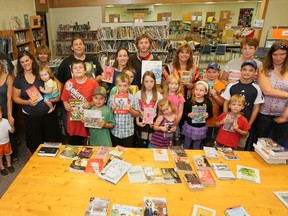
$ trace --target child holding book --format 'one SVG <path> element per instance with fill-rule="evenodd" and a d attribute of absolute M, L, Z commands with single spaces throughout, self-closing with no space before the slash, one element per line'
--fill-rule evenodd
<path fill-rule="evenodd" d="M 45 67 L 40 68 L 39 74 L 40 78 L 44 83 L 44 89 L 41 85 L 39 88 L 40 92 L 44 93 L 44 101 L 49 108 L 48 114 L 49 113 L 51 113 L 55 108 L 52 102 L 55 98 L 59 96 L 59 93 L 56 81 L 53 79 L 55 78 L 53 73 L 51 69 L 47 66 Z"/>
<path fill-rule="evenodd" d="M 220 108 L 221 110 L 224 102 L 224 99 L 220 96 L 223 91 L 226 87 L 224 83 L 223 83 L 219 80 L 219 76 L 221 71 L 220 69 L 220 65 L 216 62 L 213 62 L 209 63 L 206 69 L 206 78 L 203 80 L 208 83 L 209 89 L 210 95 L 209 93 L 209 98 L 212 104 L 213 112 L 213 116 L 205 121 L 208 128 L 207 134 L 203 145 L 212 146 L 210 145 L 215 142 L 212 141 L 215 140 L 217 132 L 215 125 L 216 125 L 216 119 L 220 113 Z"/>
<path fill-rule="evenodd" d="M 99 84 L 92 78 L 88 78 L 86 75 L 86 65 L 83 61 L 79 60 L 75 60 L 71 65 L 71 69 L 73 74 L 73 78 L 68 80 L 65 84 L 63 90 L 61 97 L 64 106 L 67 111 L 67 131 L 69 135 L 68 139 L 68 143 L 72 145 L 83 145 L 86 139 L 89 134 L 87 129 L 86 129 L 81 121 L 81 115 L 79 121 L 73 121 L 69 118 L 74 110 L 71 106 L 71 101 L 78 100 L 82 101 L 82 106 L 81 103 L 79 108 L 80 110 L 84 109 L 88 109 L 94 105 L 92 99 L 93 91 Z"/>
<path fill-rule="evenodd" d="M 170 101 L 164 98 L 158 102 L 158 116 L 154 124 L 154 131 L 152 135 L 151 141 L 148 146 L 150 148 L 168 148 L 171 146 L 173 137 L 173 133 L 174 133 L 176 129 L 175 125 L 177 120 L 177 115 L 176 115 L 174 107 Z"/>
<path fill-rule="evenodd" d="M 90 110 L 97 110 L 101 111 L 101 116 L 102 118 L 98 123 L 99 128 L 89 128 L 90 136 L 90 144 L 93 146 L 107 146 L 111 147 L 112 145 L 110 134 L 110 130 L 108 129 L 112 129 L 115 125 L 115 121 L 113 115 L 113 113 L 110 108 L 108 108 L 105 104 L 107 100 L 107 96 L 106 89 L 103 87 L 99 86 L 94 90 L 93 95 L 93 102 L 94 106 L 91 107 Z M 87 119 L 84 118 L 83 121 L 85 123 Z"/>
<path fill-rule="evenodd" d="M 180 130 L 178 126 L 183 114 L 184 104 L 185 100 L 182 93 L 182 87 L 180 78 L 176 75 L 174 74 L 172 74 L 168 76 L 163 87 L 164 93 L 164 98 L 165 98 L 171 102 L 175 109 L 175 113 L 177 117 L 176 120 L 173 131 L 176 131 L 175 134 L 175 142 L 179 142 L 180 136 Z"/>
<path fill-rule="evenodd" d="M 15 129 L 13 124 L 10 125 L 7 119 L 3 118 L 2 119 L 3 111 L 2 106 L 0 106 L 0 132 L 1 130 L 0 137 L 0 171 L 2 175 L 7 175 L 9 170 L 10 174 L 11 173 L 15 171 L 14 167 L 11 164 L 11 159 L 12 149 L 9 137 L 9 132 L 12 133 L 14 133 Z M 7 169 L 4 167 L 3 163 L 3 159 L 2 159 L 5 154 L 5 156 L 7 164 Z"/>
<path fill-rule="evenodd" d="M 116 124 L 114 128 L 111 131 L 111 138 L 113 146 L 119 145 L 127 147 L 133 147 L 134 141 L 134 118 L 139 117 L 140 113 L 140 109 L 138 101 L 135 96 L 129 93 L 130 81 L 129 77 L 126 73 L 122 73 L 117 76 L 116 81 L 116 85 L 118 93 L 111 96 L 108 101 L 108 107 L 111 108 L 114 113 L 114 116 Z M 122 95 L 122 96 L 128 97 L 128 103 L 123 105 L 125 113 L 116 113 L 116 104 L 114 98 Z"/>
<path fill-rule="evenodd" d="M 223 147 L 229 147 L 233 149 L 237 149 L 238 143 L 241 137 L 247 135 L 250 128 L 249 124 L 247 120 L 241 113 L 245 106 L 245 97 L 238 94 L 236 94 L 232 96 L 228 102 L 228 106 L 230 110 L 230 112 L 224 112 L 217 117 L 216 127 L 220 127 L 219 132 L 216 138 L 216 146 Z"/>
<path fill-rule="evenodd" d="M 135 143 L 136 147 L 147 147 L 148 144 L 151 138 L 153 123 L 157 115 L 157 104 L 159 100 L 163 98 L 163 97 L 156 89 L 156 78 L 153 72 L 151 71 L 146 71 L 143 76 L 142 81 L 142 86 L 141 90 L 136 93 L 136 98 L 138 99 L 141 111 L 141 115 L 140 116 L 136 118 L 136 128 L 135 132 L 136 134 L 135 139 Z M 147 111 L 152 109 L 152 113 Z M 152 122 L 149 120 L 151 118 Z"/>
<path fill-rule="evenodd" d="M 209 98 L 209 88 L 208 84 L 204 81 L 198 81 L 195 85 L 195 89 L 191 100 L 186 101 L 183 115 L 184 119 L 184 124 L 182 128 L 182 134 L 185 136 L 183 148 L 186 149 L 190 149 L 191 145 L 193 149 L 200 149 L 202 140 L 206 138 L 206 135 L 208 128 L 205 121 L 213 116 L 212 104 Z"/>

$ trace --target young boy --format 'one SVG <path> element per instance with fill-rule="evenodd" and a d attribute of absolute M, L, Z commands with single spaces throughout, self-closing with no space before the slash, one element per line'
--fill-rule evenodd
<path fill-rule="evenodd" d="M 114 117 L 116 123 L 115 127 L 111 130 L 111 137 L 113 146 L 120 145 L 128 147 L 133 147 L 134 139 L 134 118 L 140 116 L 140 109 L 138 101 L 135 96 L 129 93 L 130 81 L 130 79 L 128 75 L 124 73 L 122 73 L 117 76 L 116 81 L 116 86 L 119 94 L 128 94 L 128 104 L 124 105 L 124 110 L 128 110 L 128 114 L 116 113 L 114 113 Z M 114 102 L 114 98 L 117 94 L 113 94 L 109 99 L 108 103 L 108 107 L 112 109 L 113 113 L 116 109 L 116 105 Z"/>
<path fill-rule="evenodd" d="M 241 113 L 245 106 L 245 99 L 244 97 L 239 95 L 240 94 L 236 94 L 232 96 L 228 102 L 228 107 L 230 108 L 230 112 L 224 112 L 217 117 L 216 127 L 220 127 L 219 132 L 216 138 L 216 141 L 217 147 L 231 147 L 232 149 L 236 149 L 238 145 L 238 143 L 241 137 L 247 135 L 250 127 L 248 122 L 247 120 Z"/>
<path fill-rule="evenodd" d="M 258 84 L 254 82 L 254 78 L 256 74 L 257 68 L 257 63 L 253 60 L 247 60 L 242 63 L 240 72 L 241 76 L 240 80 L 235 83 L 229 83 L 225 90 L 221 95 L 225 99 L 223 112 L 228 111 L 228 101 L 233 95 L 238 94 L 245 97 L 246 102 L 245 107 L 243 110 L 244 118 L 245 116 L 248 121 L 251 129 L 260 109 L 260 104 L 264 102 L 264 98 L 261 90 Z M 244 150 L 249 134 L 241 140 L 239 144 L 239 149 Z M 251 139 L 251 143 L 248 141 L 247 150 L 251 149 L 253 141 Z M 252 137 L 252 135 L 249 136 Z"/>
<path fill-rule="evenodd" d="M 206 73 L 206 78 L 204 79 L 208 84 L 210 91 L 210 93 L 209 98 L 212 104 L 213 110 L 213 117 L 210 118 L 206 120 L 206 124 L 208 127 L 207 135 L 205 141 L 204 140 L 205 146 L 210 146 L 213 142 L 213 140 L 216 136 L 216 132 L 215 127 L 217 118 L 220 113 L 220 108 L 223 106 L 224 100 L 220 95 L 225 88 L 226 87 L 224 83 L 223 83 L 218 79 L 221 71 L 220 69 L 220 65 L 216 62 L 212 62 L 207 66 Z"/>
<path fill-rule="evenodd" d="M 3 110 L 1 106 L 0 107 L 0 159 L 0 169 L 1 173 L 3 176 L 8 174 L 8 171 L 11 173 L 15 171 L 14 167 L 11 164 L 11 158 L 10 156 L 12 152 L 12 149 L 11 144 L 9 138 L 9 132 L 13 134 L 15 130 L 14 125 L 11 125 L 9 124 L 7 119 L 3 118 L 2 119 L 3 111 Z M 3 158 L 4 154 L 7 162 L 7 169 L 4 167 L 3 162 Z"/>
<path fill-rule="evenodd" d="M 111 139 L 110 136 L 110 130 L 108 129 L 112 129 L 115 125 L 115 121 L 113 115 L 113 113 L 110 108 L 108 108 L 105 104 L 107 100 L 107 95 L 106 90 L 103 86 L 99 86 L 94 90 L 93 95 L 93 102 L 94 106 L 91 107 L 90 110 L 100 110 L 101 112 L 102 120 L 98 121 L 98 126 L 100 126 L 100 128 L 89 128 L 90 136 L 90 144 L 93 146 L 107 146 L 111 147 L 112 145 Z M 83 122 L 86 122 L 87 118 L 86 120 L 84 117 Z"/>

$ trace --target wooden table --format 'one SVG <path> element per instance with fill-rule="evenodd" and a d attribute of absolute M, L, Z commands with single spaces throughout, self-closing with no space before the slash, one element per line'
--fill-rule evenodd
<path fill-rule="evenodd" d="M 94 197 L 107 198 L 111 199 L 111 203 L 115 203 L 138 206 L 143 206 L 143 196 L 160 197 L 166 197 L 167 201 L 169 216 L 190 216 L 194 204 L 203 205 L 217 210 L 217 215 L 222 215 L 225 208 L 241 204 L 247 210 L 250 215 L 255 216 L 273 215 L 277 216 L 282 215 L 288 215 L 288 210 L 278 199 L 273 193 L 273 191 L 288 191 L 288 165 L 267 165 L 255 152 L 237 152 L 241 161 L 226 161 L 219 155 L 219 160 L 213 161 L 228 163 L 233 173 L 236 174 L 236 165 L 239 164 L 260 169 L 261 180 L 261 184 L 257 184 L 241 180 L 219 180 L 215 178 L 217 182 L 217 186 L 207 187 L 201 191 L 190 191 L 184 181 L 182 172 L 180 175 L 183 184 L 173 185 L 167 185 L 163 184 L 155 185 L 150 185 L 146 183 L 136 184 L 130 184 L 126 174 L 116 186 L 98 178 L 97 175 L 82 173 L 69 173 L 69 166 L 72 160 L 59 158 L 59 153 L 56 158 L 43 157 L 39 157 L 35 153 L 31 158 L 0 201 L 0 215 L 30 215 L 54 215 L 84 215 L 90 197 Z M 134 165 L 151 166 L 156 165 L 160 167 L 174 167 L 171 156 L 169 155 L 170 162 L 155 162 L 153 158 L 153 154 L 151 149 L 128 149 L 123 156 L 126 161 Z M 188 150 L 187 153 L 191 162 L 193 155 L 202 155 L 204 151 L 196 150 Z M 92 157 L 96 157 L 94 152 Z M 108 213 L 110 214 L 111 205 Z"/>

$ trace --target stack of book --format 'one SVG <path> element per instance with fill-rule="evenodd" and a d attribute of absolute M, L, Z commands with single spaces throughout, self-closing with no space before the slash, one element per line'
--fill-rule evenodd
<path fill-rule="evenodd" d="M 256 153 L 266 162 L 269 164 L 288 164 L 288 149 L 278 144 L 271 139 L 269 138 L 258 138 L 257 144 L 254 144 L 254 148 Z"/>

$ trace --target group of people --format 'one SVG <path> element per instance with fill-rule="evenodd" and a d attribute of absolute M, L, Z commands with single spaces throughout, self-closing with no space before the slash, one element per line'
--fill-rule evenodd
<path fill-rule="evenodd" d="M 201 149 L 203 145 L 209 145 L 226 146 L 235 149 L 252 150 L 252 144 L 257 137 L 271 137 L 282 146 L 287 139 L 288 113 L 286 106 L 288 99 L 288 40 L 277 40 L 271 47 L 265 59 L 261 62 L 252 58 L 259 45 L 257 38 L 245 38 L 241 43 L 241 57 L 228 62 L 222 73 L 219 64 L 215 62 L 210 62 L 205 71 L 204 77 L 200 77 L 198 68 L 193 61 L 193 51 L 189 44 L 184 43 L 178 47 L 170 64 L 163 67 L 161 85 L 156 84 L 156 78 L 152 71 L 141 72 L 141 65 L 143 60 L 159 60 L 149 51 L 153 40 L 145 33 L 136 38 L 137 53 L 130 56 L 129 52 L 126 48 L 120 47 L 115 54 L 114 73 L 113 84 L 102 82 L 102 74 L 103 70 L 96 57 L 85 53 L 85 43 L 83 39 L 78 37 L 73 38 L 71 44 L 72 54 L 64 59 L 57 70 L 57 77 L 53 77 L 53 73 L 49 66 L 51 51 L 47 46 L 43 45 L 37 48 L 36 59 L 27 51 L 19 53 L 17 65 L 17 74 L 15 78 L 2 68 L 0 72 L 0 81 L 8 86 L 6 92 L 6 102 L 1 104 L 3 117 L 8 119 L 9 126 L 5 129 L 13 133 L 12 100 L 22 106 L 25 125 L 26 144 L 30 154 L 35 152 L 40 143 L 59 140 L 59 132 L 56 111 L 62 114 L 62 119 L 68 134 L 68 144 L 83 145 L 89 136 L 91 145 L 98 146 L 102 145 L 113 146 L 167 148 L 172 145 L 181 145 L 185 148 Z M 70 116 L 73 111 L 70 101 L 76 99 L 82 101 L 82 109 L 100 110 L 102 118 L 98 122 L 99 128 L 85 128 L 86 117 L 79 121 L 71 121 Z M 32 100 L 26 92 L 34 85 L 44 96 L 44 100 Z M 117 112 L 116 98 L 118 94 L 127 95 L 127 102 L 124 107 L 125 112 Z M 1 148 L 0 154 L 10 155 L 12 150 L 8 148 Z M 182 77 L 185 71 L 189 71 L 191 75 L 190 79 Z M 147 109 L 153 117 L 152 121 L 147 122 Z M 135 95 L 131 93 L 131 86 L 136 86 L 137 91 Z M 1 174 L 5 167 L 0 163 Z M 8 167 L 12 166 L 9 161 Z"/>

